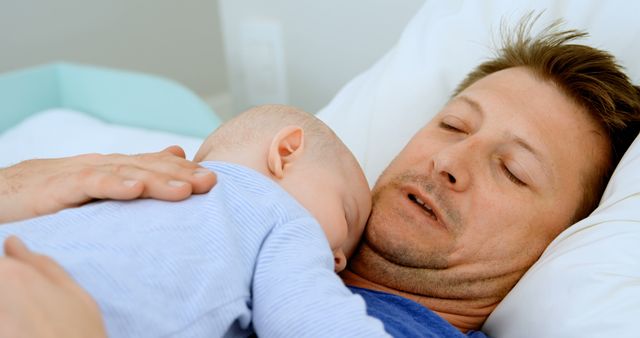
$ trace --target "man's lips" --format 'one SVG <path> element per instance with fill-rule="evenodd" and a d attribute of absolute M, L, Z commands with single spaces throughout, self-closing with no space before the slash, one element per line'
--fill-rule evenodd
<path fill-rule="evenodd" d="M 422 207 L 423 210 L 433 217 L 434 221 L 438 219 L 434 212 L 433 213 L 433 209 L 426 204 L 425 203 L 422 199 L 413 194 L 409 193 L 408 198 L 413 202 L 417 204 Z"/>
<path fill-rule="evenodd" d="M 406 196 L 410 201 L 418 206 L 437 223 L 444 228 L 447 229 L 445 222 L 439 209 L 432 200 L 426 194 L 422 193 L 419 189 L 413 188 L 407 188 L 404 192 Z"/>

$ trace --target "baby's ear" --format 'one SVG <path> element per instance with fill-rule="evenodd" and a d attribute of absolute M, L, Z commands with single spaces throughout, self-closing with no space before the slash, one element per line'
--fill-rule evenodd
<path fill-rule="evenodd" d="M 288 126 L 281 129 L 274 137 L 269 147 L 268 156 L 268 167 L 271 173 L 278 178 L 283 178 L 285 168 L 292 163 L 302 155 L 304 146 L 304 137 L 303 128 L 296 126 Z"/>
<path fill-rule="evenodd" d="M 338 273 L 342 271 L 346 268 L 347 263 L 347 259 L 345 254 L 343 250 L 339 249 L 333 252 L 334 256 L 334 269 L 336 273 Z"/>

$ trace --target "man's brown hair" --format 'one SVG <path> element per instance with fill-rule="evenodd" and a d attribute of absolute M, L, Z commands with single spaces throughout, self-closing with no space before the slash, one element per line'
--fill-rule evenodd
<path fill-rule="evenodd" d="M 522 19 L 513 33 L 503 28 L 503 44 L 494 58 L 481 64 L 468 74 L 454 92 L 454 96 L 485 76 L 506 69 L 516 67 L 526 67 L 541 79 L 551 81 L 579 105 L 585 108 L 602 129 L 609 140 L 609 161 L 583 180 L 583 200 L 572 221 L 580 220 L 594 210 L 617 163 L 638 134 L 640 117 L 640 89 L 635 87 L 611 54 L 589 46 L 571 43 L 576 39 L 587 37 L 588 33 L 576 30 L 559 30 L 562 21 L 557 21 L 548 26 L 535 36 L 530 36 L 533 26 L 540 16 L 530 13 Z"/>

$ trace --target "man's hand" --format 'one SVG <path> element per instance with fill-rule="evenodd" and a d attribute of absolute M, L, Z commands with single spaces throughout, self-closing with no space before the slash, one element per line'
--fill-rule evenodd
<path fill-rule="evenodd" d="M 107 337 L 99 309 L 96 303 L 83 289 L 79 287 L 61 267 L 49 257 L 33 253 L 16 237 L 10 237 L 5 241 L 4 248 L 6 257 L 0 257 L 0 337 L 18 338 L 23 337 L 63 337 L 67 338 L 82 337 Z"/>
<path fill-rule="evenodd" d="M 113 154 L 109 155 L 92 154 L 56 159 L 42 159 L 25 161 L 8 168 L 0 169 L 0 223 L 19 220 L 56 212 L 66 208 L 78 206 L 95 199 L 110 199 L 127 200 L 139 198 L 154 198 L 163 200 L 174 201 L 185 199 L 193 193 L 204 193 L 210 190 L 216 182 L 215 174 L 186 159 L 183 149 L 175 145 L 160 152 L 136 155 Z"/>

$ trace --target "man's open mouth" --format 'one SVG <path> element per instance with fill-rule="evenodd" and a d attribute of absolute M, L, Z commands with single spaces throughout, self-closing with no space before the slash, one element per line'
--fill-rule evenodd
<path fill-rule="evenodd" d="M 408 198 L 419 206 L 428 214 L 435 220 L 437 221 L 438 219 L 434 212 L 432 208 L 425 204 L 425 202 L 415 195 L 410 193 L 409 195 L 408 193 Z"/>

